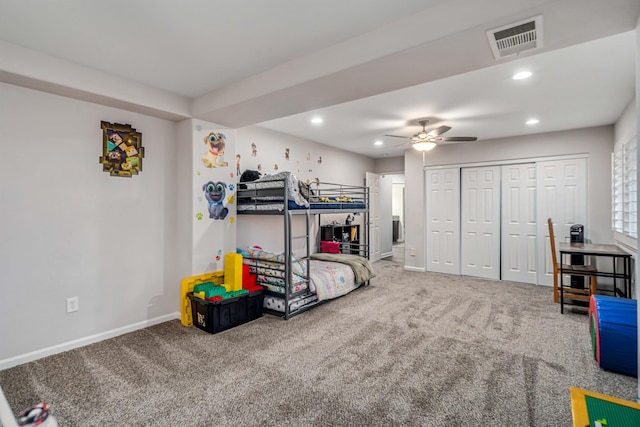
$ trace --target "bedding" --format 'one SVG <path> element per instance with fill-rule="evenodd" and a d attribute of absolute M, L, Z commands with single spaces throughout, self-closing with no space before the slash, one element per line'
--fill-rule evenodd
<path fill-rule="evenodd" d="M 341 262 L 314 259 L 311 264 L 308 290 L 316 293 L 314 301 L 321 301 L 338 297 L 346 294 L 357 288 L 360 283 L 364 283 L 368 279 L 357 281 L 356 277 L 362 278 L 371 277 L 372 271 L 368 274 L 359 270 L 367 269 L 357 263 L 363 261 L 351 259 L 352 258 L 366 260 L 361 257 L 353 255 L 345 256 Z M 252 247 L 242 253 L 245 257 L 244 262 L 250 265 L 253 272 L 258 275 L 258 283 L 266 287 L 271 291 L 284 294 L 286 281 L 285 260 L 284 253 L 277 253 L 266 251 L 256 247 Z M 292 283 L 289 291 L 293 293 L 307 289 L 307 284 L 304 278 L 308 275 L 307 261 L 298 259 L 292 256 L 291 263 Z M 265 299 L 264 308 L 273 308 L 274 304 L 284 309 L 284 303 L 278 304 L 274 301 L 269 302 Z M 292 311 L 305 304 L 297 304 L 301 300 L 297 298 L 290 299 L 290 303 L 296 300 L 296 304 L 291 306 Z M 358 270 L 358 276 L 354 271 L 354 265 Z M 350 263 L 345 263 L 346 259 L 350 259 Z"/>
<path fill-rule="evenodd" d="M 359 287 L 355 281 L 355 277 L 352 269 L 348 265 L 332 262 L 315 260 L 310 263 L 311 267 L 310 283 L 315 290 L 319 301 L 335 298 L 346 294 Z"/>
<path fill-rule="evenodd" d="M 267 295 L 264 298 L 264 308 L 274 310 L 280 312 L 285 312 L 285 299 L 273 296 Z M 317 301 L 318 297 L 315 295 L 308 295 L 304 296 L 296 297 L 289 300 L 290 311 L 294 311 L 304 306 Z"/>
<path fill-rule="evenodd" d="M 369 261 L 365 258 L 357 255 L 347 254 L 319 253 L 311 254 L 311 259 L 341 263 L 350 266 L 353 270 L 356 283 L 363 283 L 376 276 Z"/>
<path fill-rule="evenodd" d="M 241 189 L 246 187 L 246 191 L 238 193 L 237 202 L 237 212 L 266 211 L 284 211 L 284 199 L 282 190 L 286 180 L 288 193 L 286 198 L 288 210 L 313 209 L 355 209 L 359 210 L 367 208 L 364 199 L 355 199 L 343 195 L 317 196 L 307 183 L 299 181 L 297 177 L 290 172 L 281 172 L 277 174 L 265 176 L 254 181 L 243 183 Z M 335 189 L 334 194 L 341 190 Z"/>

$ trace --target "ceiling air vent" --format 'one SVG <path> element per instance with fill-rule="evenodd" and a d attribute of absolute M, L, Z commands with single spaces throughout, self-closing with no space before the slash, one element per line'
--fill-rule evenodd
<path fill-rule="evenodd" d="M 542 39 L 542 15 L 487 31 L 487 35 L 495 58 L 500 59 L 532 50 L 541 48 L 543 46 Z"/>

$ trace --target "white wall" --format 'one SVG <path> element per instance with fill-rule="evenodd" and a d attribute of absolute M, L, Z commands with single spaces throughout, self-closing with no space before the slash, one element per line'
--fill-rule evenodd
<path fill-rule="evenodd" d="M 261 165 L 261 172 L 271 174 L 283 171 L 290 171 L 303 181 L 309 180 L 311 183 L 316 178 L 323 182 L 364 186 L 365 171 L 373 171 L 374 161 L 370 158 L 258 127 L 239 128 L 236 133 L 237 152 L 240 156 L 240 171 L 255 170 Z M 266 216 L 238 215 L 237 244 L 241 249 L 251 245 L 258 245 L 268 250 L 277 251 L 284 250 L 283 218 L 279 216 Z M 333 220 L 343 224 L 347 214 L 321 216 L 322 224 Z M 303 218 L 297 216 L 294 220 L 294 235 L 299 235 L 304 227 Z M 298 241 L 293 244 L 297 253 L 302 250 L 303 245 Z M 360 214 L 354 222 L 362 225 L 362 218 Z M 251 144 L 256 144 L 256 153 L 253 157 Z M 312 242 L 314 241 L 317 227 L 313 227 Z M 289 161 L 285 157 L 285 149 L 289 149 Z M 274 170 L 277 163 L 278 171 Z"/>
<path fill-rule="evenodd" d="M 385 173 L 389 173 L 398 174 L 404 172 L 404 155 L 399 157 L 388 157 L 375 159 L 375 163 L 373 172 L 381 174 Z"/>
<path fill-rule="evenodd" d="M 224 254 L 236 251 L 236 213 L 235 194 L 236 186 L 235 165 L 236 143 L 235 131 L 218 125 L 198 120 L 192 120 L 191 132 L 192 146 L 191 168 L 188 172 L 192 178 L 192 185 L 190 189 L 192 210 L 190 215 L 192 227 L 191 231 L 193 236 L 192 244 L 191 275 L 197 275 L 205 273 L 223 270 L 224 266 Z M 212 218 L 209 211 L 209 204 L 203 187 L 209 182 L 216 184 L 222 183 L 226 186 L 225 195 L 222 206 L 228 211 L 223 218 Z M 224 134 L 226 143 L 223 155 L 216 158 L 212 166 L 206 166 L 202 159 L 204 154 L 208 153 L 209 147 L 205 142 L 213 132 L 217 135 Z M 209 155 L 206 162 L 212 161 Z"/>
<path fill-rule="evenodd" d="M 2 204 L 0 227 L 0 367 L 6 367 L 11 358 L 132 325 L 142 325 L 177 314 L 180 273 L 176 260 L 183 249 L 179 245 L 176 226 L 177 210 L 174 196 L 177 190 L 177 147 L 174 143 L 176 126 L 173 122 L 0 83 L 0 147 L 4 161 L 0 173 Z M 99 159 L 102 149 L 101 120 L 133 125 L 141 134 L 145 153 L 141 174 L 129 178 L 113 177 L 103 171 Z M 78 296 L 80 311 L 66 314 L 66 298 Z"/>
<path fill-rule="evenodd" d="M 425 154 L 424 161 L 421 153 L 410 150 L 405 151 L 405 180 L 406 202 L 405 206 L 406 234 L 405 244 L 406 258 L 405 265 L 410 269 L 425 270 L 425 193 L 423 167 L 428 166 L 485 162 L 587 153 L 589 157 L 588 162 L 588 236 L 593 242 L 613 243 L 610 226 L 611 196 L 610 155 L 613 149 L 613 125 L 592 128 L 523 136 L 470 143 L 439 146 Z M 417 256 L 409 256 L 411 249 L 415 249 Z"/>

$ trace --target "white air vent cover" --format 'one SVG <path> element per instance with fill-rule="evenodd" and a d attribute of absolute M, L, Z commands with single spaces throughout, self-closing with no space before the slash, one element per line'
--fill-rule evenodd
<path fill-rule="evenodd" d="M 487 31 L 487 36 L 495 58 L 500 59 L 527 51 L 541 48 L 543 46 L 542 39 L 542 15 L 511 24 Z"/>

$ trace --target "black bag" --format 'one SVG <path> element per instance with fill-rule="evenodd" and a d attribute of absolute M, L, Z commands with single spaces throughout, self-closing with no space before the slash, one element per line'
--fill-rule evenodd
<path fill-rule="evenodd" d="M 260 178 L 261 177 L 261 173 L 257 171 L 253 170 L 245 170 L 240 177 L 240 182 L 245 182 L 254 181 Z M 239 188 L 241 189 L 245 189 L 248 187 L 247 186 L 243 184 L 239 184 Z"/>

